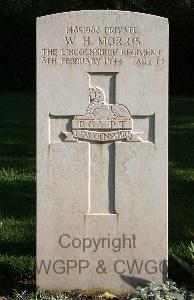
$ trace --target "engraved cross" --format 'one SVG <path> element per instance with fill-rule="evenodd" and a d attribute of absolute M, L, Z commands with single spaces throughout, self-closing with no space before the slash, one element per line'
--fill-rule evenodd
<path fill-rule="evenodd" d="M 154 145 L 154 139 L 155 115 L 131 116 L 128 108 L 121 104 L 116 103 L 115 99 L 116 73 L 106 73 L 98 72 L 96 73 L 88 73 L 89 77 L 89 102 L 84 115 L 78 115 L 71 118 L 65 117 L 62 119 L 66 120 L 66 131 L 62 131 L 59 135 L 62 142 L 88 142 L 89 160 L 89 173 L 88 210 L 87 214 L 116 214 L 115 205 L 115 144 L 129 142 L 152 142 Z M 59 118 L 60 116 L 49 115 L 52 120 Z M 141 129 L 141 131 L 134 131 L 134 128 Z"/>

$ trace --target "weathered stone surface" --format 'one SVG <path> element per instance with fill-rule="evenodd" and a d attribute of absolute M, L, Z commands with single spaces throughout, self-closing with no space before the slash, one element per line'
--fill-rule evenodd
<path fill-rule="evenodd" d="M 52 290 L 61 289 L 84 289 L 101 288 L 117 292 L 124 292 L 146 281 L 161 282 L 165 276 L 162 271 L 163 261 L 167 259 L 167 154 L 168 80 L 168 21 L 160 17 L 130 12 L 112 11 L 81 11 L 52 15 L 38 18 L 37 23 L 37 183 L 37 284 L 40 288 Z"/>

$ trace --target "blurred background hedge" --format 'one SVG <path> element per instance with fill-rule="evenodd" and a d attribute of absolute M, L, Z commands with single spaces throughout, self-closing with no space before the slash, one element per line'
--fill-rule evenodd
<path fill-rule="evenodd" d="M 153 14 L 169 18 L 170 30 L 170 94 L 193 94 L 194 92 L 194 4 L 194 0 L 131 0 L 133 1 L 120 0 L 66 0 L 0 0 L 0 49 L 0 67 L 1 73 L 0 90 L 35 90 L 36 67 L 35 60 L 35 36 L 36 32 L 35 28 L 36 20 L 38 16 L 66 11 L 88 9 L 115 9 L 136 11 Z"/>

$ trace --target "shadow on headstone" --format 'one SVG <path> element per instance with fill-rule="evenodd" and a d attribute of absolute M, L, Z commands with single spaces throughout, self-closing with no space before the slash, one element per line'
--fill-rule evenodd
<path fill-rule="evenodd" d="M 145 280 L 145 279 L 132 276 L 130 276 L 120 275 L 121 279 L 128 284 L 134 288 L 138 288 L 136 287 L 141 286 L 141 287 L 145 286 L 149 283 L 151 282 L 147 280 Z"/>

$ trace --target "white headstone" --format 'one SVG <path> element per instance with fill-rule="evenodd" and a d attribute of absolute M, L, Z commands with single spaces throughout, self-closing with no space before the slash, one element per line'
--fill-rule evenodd
<path fill-rule="evenodd" d="M 42 289 L 54 290 L 103 288 L 110 291 L 123 292 L 148 281 L 163 282 L 165 275 L 165 261 L 167 257 L 167 149 L 168 85 L 168 23 L 166 18 L 125 11 L 77 11 L 40 17 L 37 21 L 37 190 L 37 285 Z"/>

